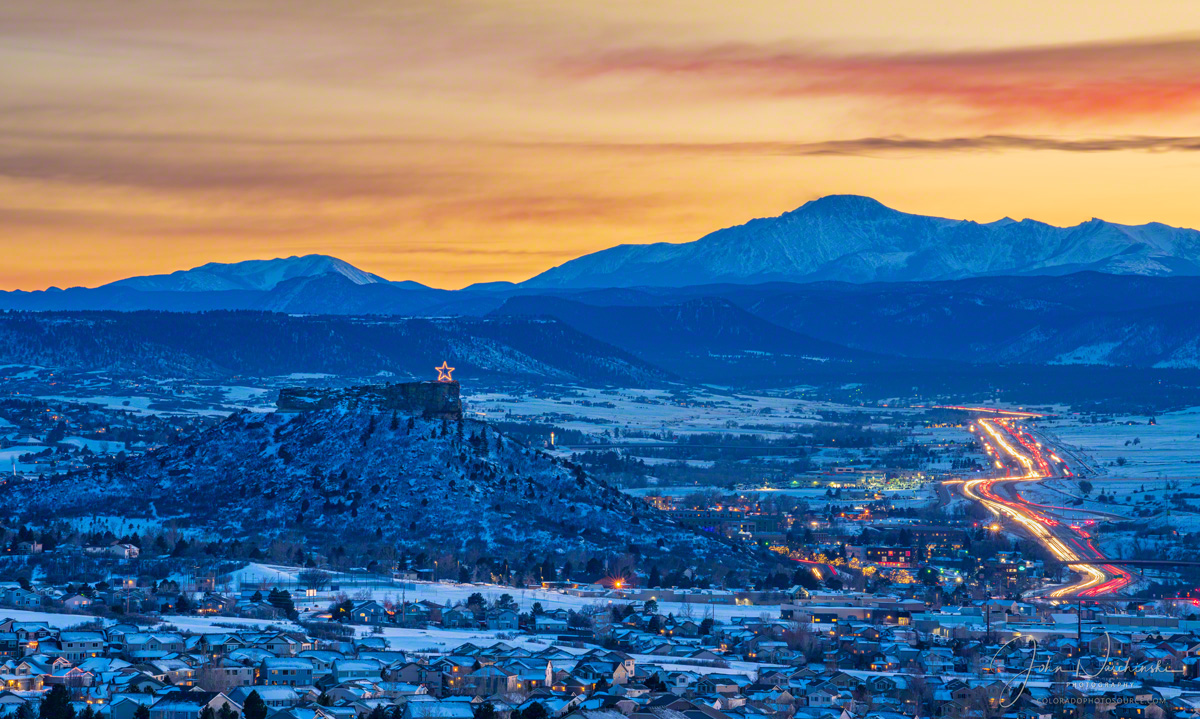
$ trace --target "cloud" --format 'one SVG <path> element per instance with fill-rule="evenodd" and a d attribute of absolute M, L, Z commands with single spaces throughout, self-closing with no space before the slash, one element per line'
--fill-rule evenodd
<path fill-rule="evenodd" d="M 55 183 L 82 186 L 124 188 L 159 193 L 214 193 L 229 196 L 297 198 L 302 199 L 393 198 L 423 196 L 438 190 L 445 191 L 464 181 L 461 175 L 443 169 L 435 170 L 398 163 L 388 166 L 356 165 L 323 157 L 305 157 L 280 151 L 270 152 L 213 154 L 206 156 L 172 150 L 148 152 L 136 143 L 116 147 L 66 143 L 42 143 L 23 146 L 0 146 L 0 179 Z"/>
<path fill-rule="evenodd" d="M 854 156 L 877 155 L 895 152 L 941 152 L 1018 150 L 1093 153 L 1129 151 L 1158 152 L 1189 152 L 1200 151 L 1200 136 L 1136 136 L 1078 139 L 1015 135 L 984 135 L 976 136 L 933 138 L 916 138 L 899 136 L 867 137 L 806 143 L 738 143 L 710 146 L 711 150 L 718 150 L 804 156 Z"/>
<path fill-rule="evenodd" d="M 1139 40 L 1008 49 L 886 54 L 879 53 L 837 54 L 805 48 L 731 44 L 686 48 L 645 47 L 570 56 L 551 63 L 551 72 L 581 80 L 616 75 L 647 76 L 678 84 L 690 82 L 720 96 L 804 97 L 809 96 L 859 96 L 954 103 L 989 119 L 1010 121 L 1031 119 L 1084 120 L 1190 113 L 1200 107 L 1200 38 Z"/>

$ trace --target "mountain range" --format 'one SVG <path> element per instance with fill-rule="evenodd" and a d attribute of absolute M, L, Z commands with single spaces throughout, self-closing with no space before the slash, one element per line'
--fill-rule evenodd
<path fill-rule="evenodd" d="M 808 203 L 791 213 L 723 230 L 689 244 L 622 246 L 574 260 L 521 284 L 490 283 L 453 291 L 382 279 L 336 258 L 319 255 L 203 266 L 166 275 L 130 278 L 95 288 L 0 293 L 0 310 L 70 312 L 64 319 L 17 313 L 0 322 L 0 362 L 82 367 L 126 368 L 158 374 L 190 369 L 204 374 L 315 371 L 336 373 L 427 373 L 428 357 L 458 359 L 467 377 L 643 385 L 676 379 L 719 384 L 790 384 L 892 370 L 938 372 L 945 364 L 1083 364 L 1148 368 L 1200 368 L 1200 232 L 1154 224 L 1131 227 L 1094 220 L 1068 229 L 1008 219 L 986 224 L 898 213 L 866 197 L 832 196 Z M 135 316 L 77 314 L 85 309 L 136 312 Z M 265 319 L 263 313 L 323 318 Z M 89 322 L 99 331 L 90 337 L 78 328 Z M 207 319 L 166 316 L 161 312 L 190 313 Z M 268 338 L 291 350 L 272 351 Z"/>
<path fill-rule="evenodd" d="M 1154 223 L 1129 227 L 1096 219 L 1064 229 L 1028 219 L 1017 222 L 1009 218 L 985 224 L 898 212 L 868 197 L 837 195 L 817 199 L 779 217 L 759 219 L 717 231 L 695 241 L 676 244 L 622 245 L 577 258 L 521 283 L 524 288 L 553 288 L 681 286 L 721 283 L 805 282 L 835 280 L 851 282 L 896 282 L 940 280 L 995 275 L 1067 274 L 1087 270 L 1116 274 L 1161 275 L 1200 275 L 1200 232 Z"/>

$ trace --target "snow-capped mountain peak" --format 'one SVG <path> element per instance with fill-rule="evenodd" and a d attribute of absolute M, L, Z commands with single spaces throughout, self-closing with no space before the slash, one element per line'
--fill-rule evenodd
<path fill-rule="evenodd" d="M 895 281 L 930 281 L 996 275 L 1066 274 L 1086 270 L 1113 274 L 1200 275 L 1200 232 L 1158 224 L 1122 225 L 1094 219 L 1072 227 L 1057 227 L 1033 220 L 1014 221 L 1009 218 L 987 223 L 918 215 L 894 210 L 867 196 L 835 195 L 815 199 L 788 213 L 719 230 L 692 242 L 618 246 L 569 261 L 521 284 L 531 288 L 573 288 L 699 285 L 725 283 L 748 284 L 777 281 L 800 282 L 831 280 L 858 282 Z"/>
<path fill-rule="evenodd" d="M 389 282 L 383 278 L 359 269 L 340 259 L 325 255 L 314 254 L 264 260 L 252 260 L 233 263 L 209 263 L 191 269 L 165 274 L 128 278 L 109 285 L 145 291 L 193 292 L 198 291 L 248 290 L 269 291 L 281 283 L 299 277 L 315 277 L 331 274 L 339 275 L 358 285 Z"/>

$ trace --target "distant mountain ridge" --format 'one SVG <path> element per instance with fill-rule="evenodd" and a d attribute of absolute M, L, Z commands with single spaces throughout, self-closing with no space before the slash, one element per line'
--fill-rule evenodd
<path fill-rule="evenodd" d="M 343 316 L 297 316 L 257 312 L 178 313 L 142 312 L 0 313 L 0 363 L 136 373 L 159 377 L 277 376 L 300 372 L 348 376 L 429 377 L 438 360 L 450 358 L 462 379 L 512 380 L 641 386 L 663 383 L 669 375 L 624 352 L 580 333 L 559 322 L 511 317 L 483 318 L 470 317 L 362 319 Z"/>
<path fill-rule="evenodd" d="M 815 281 L 884 282 L 932 281 L 994 275 L 1060 275 L 1089 270 L 1113 274 L 1153 275 L 1200 275 L 1200 231 L 1153 223 L 1131 227 L 1095 219 L 1073 227 L 1061 228 L 1028 219 L 1017 222 L 1009 218 L 986 224 L 898 212 L 870 198 L 850 195 L 834 195 L 811 201 L 789 213 L 719 230 L 697 240 L 678 244 L 621 245 L 577 258 L 520 283 L 523 288 L 677 287 L 718 283 L 811 282 Z"/>
<path fill-rule="evenodd" d="M 233 263 L 210 263 L 193 268 L 160 275 L 133 277 L 111 283 L 105 287 L 120 287 L 149 292 L 209 292 L 235 290 L 252 290 L 265 291 L 274 289 L 282 282 L 299 277 L 317 277 L 329 274 L 337 274 L 357 285 L 362 285 L 389 282 L 383 278 L 359 269 L 340 259 L 325 255 L 314 254 L 266 260 L 251 260 Z"/>
<path fill-rule="evenodd" d="M 549 296 L 520 296 L 511 298 L 489 316 L 550 317 L 603 342 L 623 350 L 648 363 L 696 381 L 720 384 L 738 381 L 793 383 L 803 378 L 867 368 L 884 358 L 795 332 L 761 318 L 720 297 L 699 297 L 672 304 L 633 306 L 619 304 L 595 305 Z"/>

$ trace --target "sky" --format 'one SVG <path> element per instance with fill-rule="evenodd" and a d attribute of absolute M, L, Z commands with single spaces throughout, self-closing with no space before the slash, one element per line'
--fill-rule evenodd
<path fill-rule="evenodd" d="M 1200 227 L 1200 4 L 1190 0 L 991 1 L 613 0 L 601 3 L 552 0 L 4 0 L 0 10 L 0 290 L 84 286 L 218 262 L 320 253 L 334 255 L 384 277 L 455 289 L 478 281 L 522 280 L 579 255 L 623 243 L 684 242 L 755 217 L 779 215 L 821 195 L 867 194 L 898 210 L 982 221 L 1029 217 L 1065 226 L 1090 219 Z"/>

